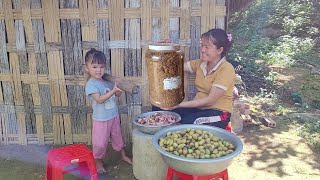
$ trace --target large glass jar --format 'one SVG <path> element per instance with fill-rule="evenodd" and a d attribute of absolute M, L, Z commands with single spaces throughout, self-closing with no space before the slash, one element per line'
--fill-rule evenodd
<path fill-rule="evenodd" d="M 146 62 L 148 71 L 149 89 L 150 102 L 155 106 L 160 107 L 172 107 L 182 102 L 184 98 L 184 73 L 183 66 L 184 62 L 183 58 L 183 54 L 178 44 L 166 43 L 160 43 L 156 44 L 150 44 L 148 50 L 145 55 Z"/>

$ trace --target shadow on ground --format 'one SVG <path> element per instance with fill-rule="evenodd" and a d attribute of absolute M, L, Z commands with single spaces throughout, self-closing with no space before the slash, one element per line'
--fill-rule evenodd
<path fill-rule="evenodd" d="M 298 137 L 295 132 L 295 127 L 292 126 L 289 120 L 277 119 L 277 128 L 269 128 L 262 125 L 252 125 L 246 126 L 242 132 L 237 135 L 244 141 L 245 150 L 241 153 L 247 156 L 246 161 L 247 166 L 266 172 L 274 173 L 278 177 L 282 177 L 293 176 L 292 172 L 296 172 L 298 174 L 319 175 L 320 169 L 320 157 L 315 151 L 312 146 L 308 145 L 306 140 Z M 304 164 L 308 164 L 311 169 L 303 169 L 306 168 Z M 295 162 L 291 160 L 295 158 Z"/>

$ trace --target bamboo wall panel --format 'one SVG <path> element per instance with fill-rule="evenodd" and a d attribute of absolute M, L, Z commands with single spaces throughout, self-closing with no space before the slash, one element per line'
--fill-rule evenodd
<path fill-rule="evenodd" d="M 86 77 L 83 71 L 84 55 L 91 48 L 95 48 L 104 52 L 106 56 L 107 73 L 131 80 L 139 86 L 139 92 L 135 94 L 125 92 L 119 99 L 119 105 L 125 141 L 129 144 L 131 140 L 132 125 L 131 121 L 136 115 L 150 110 L 148 87 L 147 70 L 144 55 L 150 43 L 169 38 L 174 42 L 180 43 L 185 53 L 185 60 L 199 58 L 199 41 L 201 33 L 215 27 L 224 28 L 226 12 L 225 0 L 83 0 L 0 0 L 0 144 L 69 144 L 81 142 L 91 144 L 92 111 L 90 102 L 85 95 L 85 87 Z M 186 100 L 194 97 L 196 90 L 193 84 L 194 76 L 186 75 L 185 84 Z"/>

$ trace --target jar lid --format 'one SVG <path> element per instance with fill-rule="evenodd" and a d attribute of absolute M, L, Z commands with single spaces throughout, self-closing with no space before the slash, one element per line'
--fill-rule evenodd
<path fill-rule="evenodd" d="M 149 47 L 150 50 L 168 51 L 178 50 L 179 49 L 179 45 L 178 44 L 170 43 L 158 43 L 154 44 L 150 44 Z"/>

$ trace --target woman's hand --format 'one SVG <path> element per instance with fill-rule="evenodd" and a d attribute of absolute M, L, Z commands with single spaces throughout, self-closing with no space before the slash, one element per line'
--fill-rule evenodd
<path fill-rule="evenodd" d="M 179 107 L 179 105 L 176 106 L 163 108 L 160 109 L 167 110 L 168 111 L 173 110 Z"/>

